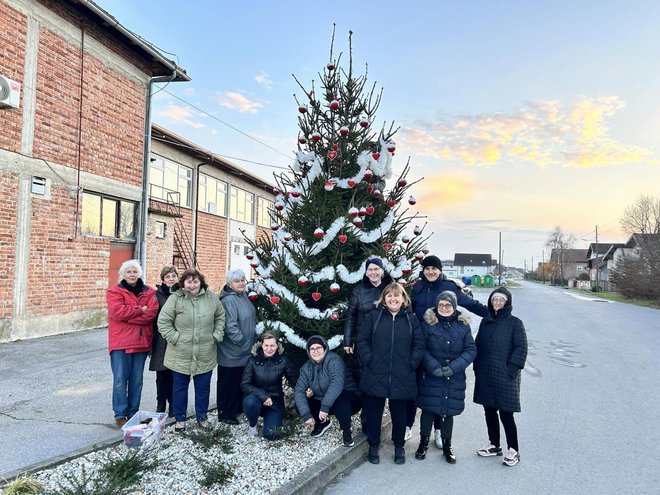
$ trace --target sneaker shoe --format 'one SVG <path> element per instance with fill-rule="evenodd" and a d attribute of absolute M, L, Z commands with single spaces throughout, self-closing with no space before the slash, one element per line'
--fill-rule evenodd
<path fill-rule="evenodd" d="M 254 426 L 249 426 L 247 434 L 248 437 L 251 438 L 255 437 L 257 434 L 257 427 L 256 425 Z"/>
<path fill-rule="evenodd" d="M 404 437 L 404 441 L 405 441 L 409 440 L 412 436 L 412 431 L 411 427 L 406 426 Z"/>
<path fill-rule="evenodd" d="M 379 452 L 379 447 L 377 446 L 370 446 L 369 448 L 368 455 L 368 459 L 369 463 L 374 464 L 378 464 L 380 463 Z"/>
<path fill-rule="evenodd" d="M 346 447 L 351 447 L 355 445 L 352 435 L 350 431 L 343 433 L 343 446 Z"/>
<path fill-rule="evenodd" d="M 503 464 L 507 465 L 508 466 L 513 466 L 517 464 L 519 462 L 520 458 L 520 453 L 515 450 L 511 448 L 509 448 L 506 454 L 503 459 Z"/>
<path fill-rule="evenodd" d="M 438 449 L 442 449 L 443 447 L 441 433 L 441 431 L 436 429 L 434 433 L 434 440 L 435 444 Z"/>
<path fill-rule="evenodd" d="M 310 435 L 315 438 L 321 437 L 330 427 L 332 423 L 332 419 L 328 419 L 324 422 L 320 422 L 320 421 L 316 423 Z"/>
<path fill-rule="evenodd" d="M 211 423 L 206 419 L 202 419 L 204 420 L 197 420 L 197 423 L 200 428 L 205 429 L 207 430 L 212 428 Z"/>
<path fill-rule="evenodd" d="M 491 456 L 500 456 L 502 455 L 502 451 L 501 447 L 496 447 L 491 444 L 489 444 L 477 450 L 478 455 L 486 457 Z"/>

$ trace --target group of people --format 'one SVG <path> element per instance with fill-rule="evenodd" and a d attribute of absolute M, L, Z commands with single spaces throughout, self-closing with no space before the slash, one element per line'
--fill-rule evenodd
<path fill-rule="evenodd" d="M 245 272 L 237 270 L 230 271 L 219 297 L 208 288 L 203 274 L 198 269 L 187 269 L 180 275 L 174 266 L 165 266 L 160 273 L 161 283 L 155 290 L 143 283 L 140 262 L 130 259 L 120 267 L 120 283 L 108 290 L 109 351 L 114 380 L 112 401 L 116 424 L 120 428 L 139 409 L 144 364 L 150 354 L 149 369 L 156 372 L 157 410 L 175 417 L 175 431 L 185 431 L 190 379 L 195 385 L 195 416 L 199 427 L 209 428 L 208 413 L 212 371 L 217 367 L 217 397 L 219 421 L 232 425 L 238 424 L 237 415 L 244 413 L 248 421 L 248 437 L 256 436 L 259 417 L 263 417 L 263 438 L 274 440 L 285 418 L 284 378 L 293 389 L 296 408 L 314 438 L 321 436 L 331 427 L 333 415 L 341 427 L 344 447 L 354 446 L 350 418 L 361 410 L 362 428 L 369 442 L 368 461 L 380 463 L 379 450 L 383 411 L 387 400 L 391 417 L 395 464 L 405 464 L 404 442 L 412 436 L 413 423 L 420 408 L 420 442 L 414 458 L 425 459 L 433 425 L 436 443 L 449 463 L 457 462 L 452 447 L 453 420 L 464 410 L 467 368 L 472 362 L 475 375 L 474 402 L 483 405 L 489 440 L 477 453 L 482 456 L 502 456 L 499 422 L 504 426 L 507 446 L 503 462 L 513 466 L 520 460 L 514 412 L 520 412 L 520 374 L 526 361 L 527 343 L 523 322 L 512 315 L 512 295 L 504 288 L 494 289 L 486 306 L 466 295 L 459 286 L 442 274 L 441 260 L 432 255 L 422 259 L 422 271 L 410 297 L 401 284 L 392 281 L 379 258 L 367 259 L 363 281 L 353 289 L 346 315 L 343 345 L 349 364 L 329 347 L 327 340 L 318 334 L 309 338 L 305 345 L 309 359 L 298 371 L 284 353 L 276 334 L 266 330 L 256 337 L 257 310 L 247 296 Z M 484 318 L 474 340 L 467 317 L 458 310 L 458 305 Z"/>

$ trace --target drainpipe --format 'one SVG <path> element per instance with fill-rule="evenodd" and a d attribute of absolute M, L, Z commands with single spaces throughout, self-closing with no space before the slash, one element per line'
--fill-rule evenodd
<path fill-rule="evenodd" d="M 177 76 L 176 70 L 170 76 L 159 76 L 150 78 L 147 87 L 147 94 L 145 110 L 144 150 L 143 151 L 143 167 L 142 176 L 143 180 L 142 187 L 142 200 L 138 225 L 140 244 L 139 248 L 140 262 L 143 271 L 146 275 L 146 253 L 147 233 L 148 215 L 150 158 L 151 150 L 151 102 L 153 83 L 168 82 L 173 81 Z"/>

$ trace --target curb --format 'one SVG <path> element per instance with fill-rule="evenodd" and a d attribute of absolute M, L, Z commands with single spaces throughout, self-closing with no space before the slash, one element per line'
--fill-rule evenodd
<path fill-rule="evenodd" d="M 325 488 L 343 473 L 365 462 L 368 445 L 366 435 L 361 433 L 355 437 L 356 442 L 353 447 L 347 448 L 341 446 L 321 460 L 314 464 L 272 493 L 274 495 L 307 495 L 311 493 L 316 493 Z M 391 420 L 389 416 L 383 416 L 383 424 L 381 430 L 381 439 L 391 436 Z"/>

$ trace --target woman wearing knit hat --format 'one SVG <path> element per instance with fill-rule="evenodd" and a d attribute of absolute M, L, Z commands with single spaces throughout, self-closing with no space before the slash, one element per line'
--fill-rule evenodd
<path fill-rule="evenodd" d="M 485 457 L 502 455 L 502 449 L 500 445 L 500 421 L 504 428 L 508 449 L 502 463 L 508 466 L 513 466 L 519 462 L 520 458 L 516 425 L 514 419 L 514 412 L 521 412 L 520 397 L 521 371 L 524 367 L 528 350 L 526 334 L 523 322 L 512 314 L 512 295 L 506 288 L 498 287 L 489 296 L 489 316 L 482 320 L 475 340 L 477 352 L 473 367 L 475 375 L 474 402 L 483 405 L 489 440 L 486 446 L 476 451 L 479 455 Z"/>
<path fill-rule="evenodd" d="M 451 446 L 454 417 L 462 413 L 464 409 L 466 382 L 465 370 L 474 359 L 476 354 L 476 349 L 472 336 L 468 318 L 457 310 L 457 298 L 452 291 L 443 291 L 437 296 L 435 307 L 425 311 L 422 327 L 426 344 L 426 352 L 424 356 L 422 371 L 418 384 L 417 406 L 422 410 L 420 422 L 420 443 L 414 458 L 421 460 L 425 459 L 431 431 L 431 427 L 435 420 L 441 435 L 443 453 L 446 461 L 452 465 L 457 461 Z"/>
<path fill-rule="evenodd" d="M 458 305 L 479 316 L 484 317 L 488 315 L 488 307 L 476 300 L 471 298 L 462 292 L 461 288 L 453 281 L 448 279 L 442 272 L 442 262 L 437 256 L 429 255 L 424 258 L 421 263 L 422 269 L 418 280 L 413 287 L 411 295 L 412 309 L 418 319 L 422 321 L 427 310 L 434 307 L 437 296 L 444 291 L 451 291 L 456 297 Z M 414 423 L 416 412 L 415 404 L 411 402 L 408 407 L 406 436 L 409 438 L 412 434 L 412 427 Z M 440 424 L 436 422 L 435 443 L 438 448 L 442 448 Z"/>

